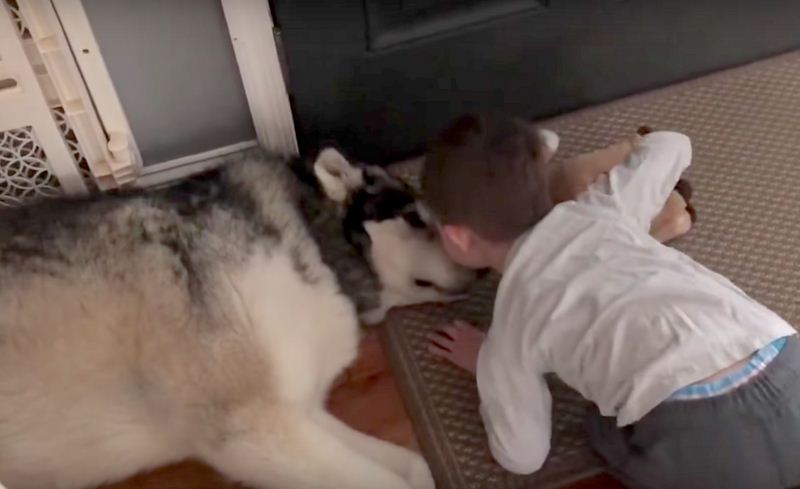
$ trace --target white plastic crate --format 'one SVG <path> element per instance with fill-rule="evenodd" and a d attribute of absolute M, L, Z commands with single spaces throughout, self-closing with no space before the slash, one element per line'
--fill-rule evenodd
<path fill-rule="evenodd" d="M 133 181 L 141 168 L 138 152 L 128 131 L 107 130 L 98 115 L 52 3 L 47 0 L 0 0 L 0 205 L 11 206 L 22 204 L 31 198 L 65 194 L 78 195 L 91 191 L 117 188 Z"/>

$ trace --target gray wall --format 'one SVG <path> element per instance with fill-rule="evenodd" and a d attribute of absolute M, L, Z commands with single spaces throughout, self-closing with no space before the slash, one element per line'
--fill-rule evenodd
<path fill-rule="evenodd" d="M 146 165 L 184 156 L 255 138 L 255 134 L 223 13 L 220 0 L 84 0 L 83 4 L 100 48 Z"/>

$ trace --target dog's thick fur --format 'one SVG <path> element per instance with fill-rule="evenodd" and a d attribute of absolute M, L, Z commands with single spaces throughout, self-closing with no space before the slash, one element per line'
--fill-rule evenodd
<path fill-rule="evenodd" d="M 323 409 L 331 381 L 356 357 L 358 320 L 352 301 L 342 293 L 334 274 L 325 264 L 298 211 L 284 165 L 255 158 L 229 164 L 214 185 L 195 184 L 136 195 L 43 203 L 0 215 L 0 481 L 11 489 L 90 487 L 188 457 L 200 458 L 231 478 L 256 488 L 297 489 L 429 489 L 434 485 L 426 463 L 415 453 L 361 434 L 343 425 Z"/>

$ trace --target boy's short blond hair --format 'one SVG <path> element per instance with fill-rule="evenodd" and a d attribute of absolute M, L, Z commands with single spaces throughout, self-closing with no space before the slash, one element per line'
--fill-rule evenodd
<path fill-rule="evenodd" d="M 523 121 L 500 115 L 464 115 L 446 127 L 433 142 L 426 156 L 422 177 L 423 200 L 441 223 L 467 226 L 485 239 L 496 241 L 513 240 L 542 219 L 552 208 L 546 168 L 546 146 L 539 132 Z"/>

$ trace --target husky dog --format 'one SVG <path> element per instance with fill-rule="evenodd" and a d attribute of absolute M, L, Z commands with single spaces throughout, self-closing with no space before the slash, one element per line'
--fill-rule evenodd
<path fill-rule="evenodd" d="M 310 231 L 325 205 L 308 203 L 315 194 L 282 163 L 257 154 L 229 163 L 213 177 L 197 178 L 170 188 L 77 200 L 49 201 L 0 214 L 0 480 L 11 489 L 89 487 L 123 478 L 139 471 L 192 457 L 201 459 L 232 479 L 256 488 L 295 489 L 430 489 L 435 485 L 425 461 L 413 452 L 353 431 L 324 410 L 325 398 L 334 379 L 356 357 L 358 337 L 357 310 L 324 257 L 326 243 L 315 241 Z M 411 190 L 379 168 L 350 164 L 339 152 L 326 148 L 305 174 L 340 216 L 338 230 L 366 257 L 381 293 L 367 316 L 377 321 L 390 306 L 456 298 L 474 277 L 445 258 Z"/>

